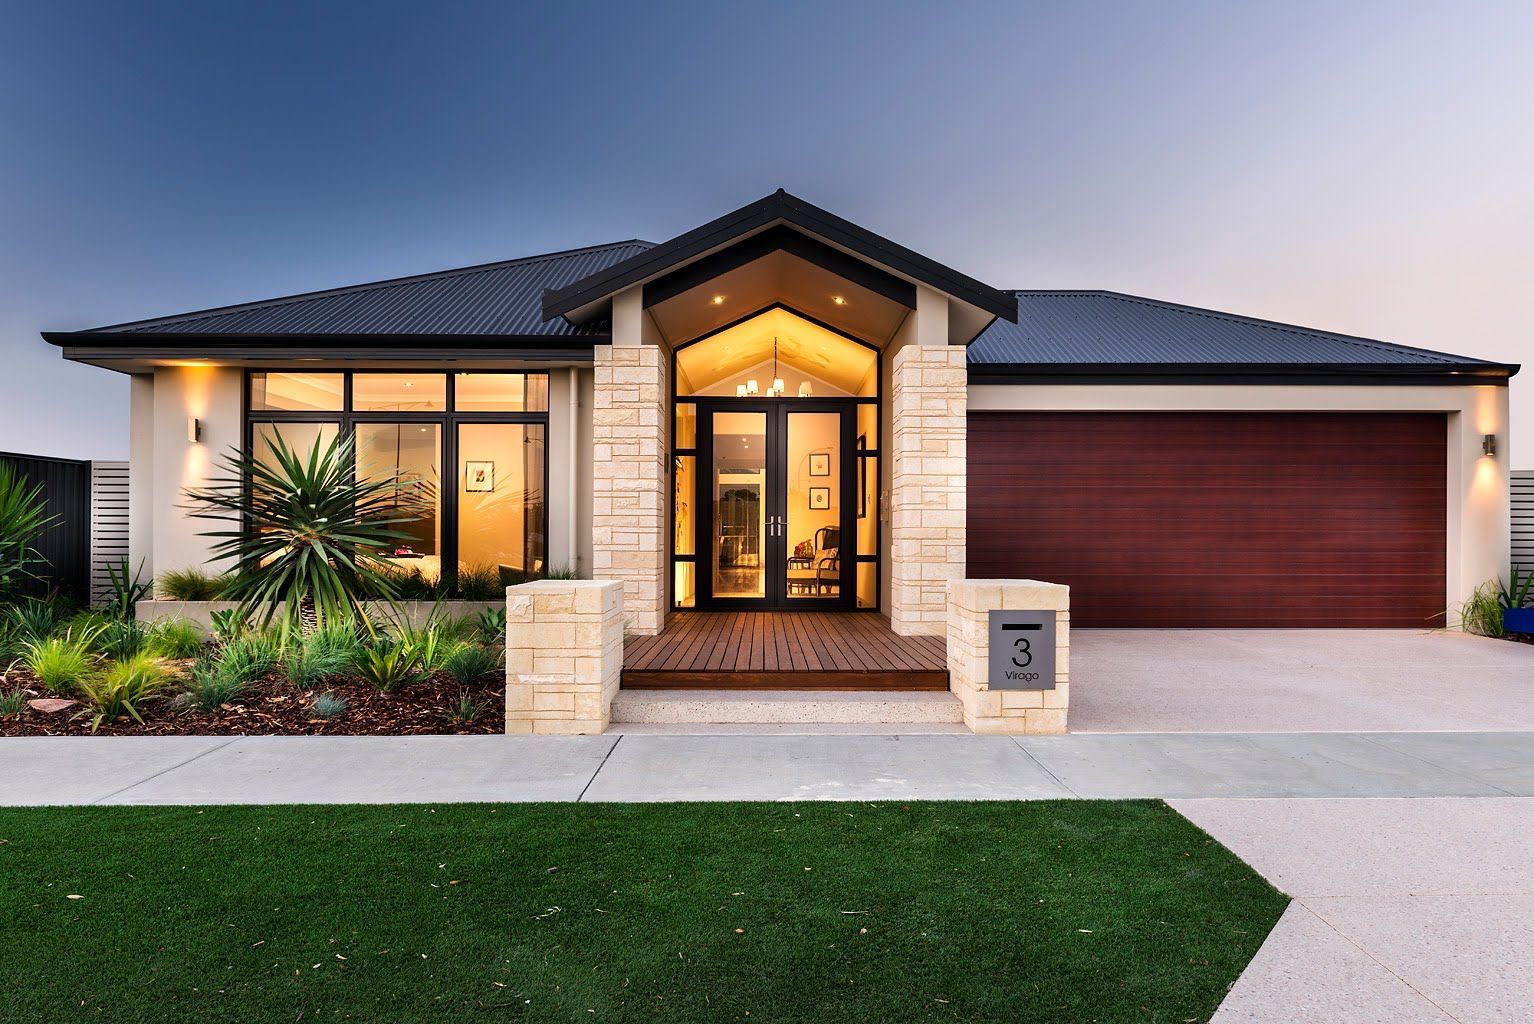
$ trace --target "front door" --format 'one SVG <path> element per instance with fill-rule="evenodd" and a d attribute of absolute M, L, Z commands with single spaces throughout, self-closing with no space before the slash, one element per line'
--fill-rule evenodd
<path fill-rule="evenodd" d="M 855 461 L 846 457 L 852 450 L 855 405 L 834 399 L 778 399 L 760 402 L 732 400 L 698 402 L 698 455 L 703 474 L 696 550 L 700 553 L 698 606 L 702 608 L 852 608 L 855 559 L 842 556 L 842 538 L 853 538 Z"/>

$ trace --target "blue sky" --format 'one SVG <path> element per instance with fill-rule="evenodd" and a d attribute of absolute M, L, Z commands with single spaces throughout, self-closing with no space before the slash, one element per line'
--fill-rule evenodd
<path fill-rule="evenodd" d="M 1534 4 L 1355 3 L 639 4 L 0 3 L 0 335 L 10 371 L 0 376 L 0 448 L 79 457 L 126 457 L 127 381 L 118 374 L 65 364 L 39 334 L 626 238 L 663 239 L 781 186 L 997 286 L 1108 288 L 1475 355 L 1534 364 L 1525 304 L 1534 257 Z M 1534 383 L 1515 381 L 1514 463 L 1534 465 Z"/>

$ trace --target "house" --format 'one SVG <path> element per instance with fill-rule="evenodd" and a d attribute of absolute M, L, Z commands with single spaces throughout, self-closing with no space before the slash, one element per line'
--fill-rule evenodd
<path fill-rule="evenodd" d="M 434 511 L 396 557 L 427 576 L 490 565 L 512 580 L 567 566 L 580 576 L 621 581 L 630 636 L 658 635 L 673 612 L 746 609 L 881 613 L 900 638 L 943 633 L 946 583 L 959 577 L 1030 578 L 1068 584 L 1076 627 L 1416 627 L 1434 623 L 1509 564 L 1508 381 L 1519 367 L 1110 292 L 1010 290 L 986 284 L 782 191 L 658 244 L 634 240 L 43 337 L 67 358 L 131 375 L 131 556 L 157 573 L 205 563 L 210 543 L 182 508 L 184 490 L 205 483 L 220 449 L 355 433 L 361 473 L 406 470 L 436 482 Z"/>

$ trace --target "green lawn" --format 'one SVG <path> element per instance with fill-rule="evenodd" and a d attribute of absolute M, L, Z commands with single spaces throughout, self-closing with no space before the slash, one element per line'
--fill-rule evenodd
<path fill-rule="evenodd" d="M 787 1021 L 1205 1021 L 1277 919 L 1287 900 L 1219 845 L 1160 802 L 602 805 L 500 805 L 0 810 L 0 1021 L 336 1021 L 340 1020 Z"/>

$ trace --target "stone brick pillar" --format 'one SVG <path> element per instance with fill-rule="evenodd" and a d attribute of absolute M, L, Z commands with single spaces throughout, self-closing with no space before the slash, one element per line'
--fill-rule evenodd
<path fill-rule="evenodd" d="M 624 642 L 622 584 L 589 580 L 544 580 L 508 587 L 506 641 L 506 733 L 600 734 L 609 726 L 611 703 L 619 688 Z"/>
<path fill-rule="evenodd" d="M 964 578 L 966 566 L 966 436 L 967 390 L 966 353 L 964 347 L 909 345 L 894 355 L 891 379 L 892 462 L 890 480 L 891 559 L 886 568 L 891 580 L 890 620 L 892 629 L 900 635 L 942 635 L 947 614 L 947 583 Z"/>
<path fill-rule="evenodd" d="M 665 573 L 668 472 L 666 352 L 654 345 L 597 345 L 595 355 L 593 417 L 593 577 L 622 582 L 624 610 L 631 633 L 649 636 L 660 632 L 664 618 L 666 586 Z"/>
<path fill-rule="evenodd" d="M 948 590 L 947 659 L 951 689 L 963 706 L 964 721 L 975 733 L 1050 734 L 1066 733 L 1069 698 L 1069 587 L 1031 580 L 960 580 L 953 581 Z M 990 690 L 989 685 L 989 619 L 991 610 L 1056 611 L 1055 688 L 1039 690 Z"/>

